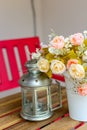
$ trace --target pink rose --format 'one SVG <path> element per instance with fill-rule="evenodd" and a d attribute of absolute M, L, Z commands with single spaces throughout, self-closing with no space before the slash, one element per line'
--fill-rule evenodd
<path fill-rule="evenodd" d="M 64 46 L 64 37 L 62 36 L 56 36 L 56 38 L 55 36 L 51 42 L 50 41 L 51 46 L 57 49 L 62 49 Z"/>
<path fill-rule="evenodd" d="M 77 33 L 75 34 L 70 37 L 70 41 L 72 44 L 73 45 L 81 45 L 82 44 L 84 40 L 84 35 L 83 37 L 82 33 Z"/>
<path fill-rule="evenodd" d="M 69 61 L 68 59 L 67 68 L 68 69 L 69 69 L 72 63 L 73 64 L 78 64 L 78 60 L 76 59 L 70 59 Z"/>
<path fill-rule="evenodd" d="M 86 96 L 87 94 L 87 83 L 82 84 L 84 85 L 78 87 L 77 90 L 79 94 L 79 95 L 84 96 Z"/>

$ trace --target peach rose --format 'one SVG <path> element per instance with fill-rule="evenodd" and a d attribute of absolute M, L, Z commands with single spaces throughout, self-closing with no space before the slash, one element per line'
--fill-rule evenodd
<path fill-rule="evenodd" d="M 50 67 L 48 60 L 47 60 L 43 58 L 39 59 L 39 61 L 37 63 L 37 65 L 38 67 L 41 72 L 48 72 L 48 71 Z"/>
<path fill-rule="evenodd" d="M 52 60 L 50 68 L 51 68 L 53 74 L 62 74 L 65 70 L 66 69 L 65 66 L 61 61 L 57 60 Z"/>
<path fill-rule="evenodd" d="M 82 86 L 80 86 L 77 88 L 78 94 L 82 96 L 86 96 L 87 94 L 87 83 L 83 83 L 85 84 L 82 84 Z"/>
<path fill-rule="evenodd" d="M 67 68 L 68 70 L 71 65 L 72 64 L 78 64 L 78 60 L 76 59 L 70 59 L 71 60 L 68 60 L 67 64 Z"/>
<path fill-rule="evenodd" d="M 82 44 L 84 40 L 84 35 L 83 37 L 82 33 L 77 33 L 73 35 L 71 35 L 70 40 L 70 41 L 72 44 L 73 45 L 81 45 Z"/>
<path fill-rule="evenodd" d="M 71 64 L 70 69 L 69 67 L 69 72 L 72 78 L 79 79 L 81 79 L 85 77 L 85 72 L 83 66 L 79 64 Z"/>
<path fill-rule="evenodd" d="M 63 48 L 65 43 L 64 42 L 64 37 L 62 36 L 56 36 L 56 38 L 55 36 L 51 42 L 50 41 L 51 46 L 57 49 L 62 49 Z"/>

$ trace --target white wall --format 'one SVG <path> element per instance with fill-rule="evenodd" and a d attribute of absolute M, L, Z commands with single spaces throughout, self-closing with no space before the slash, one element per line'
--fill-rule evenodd
<path fill-rule="evenodd" d="M 42 23 L 42 5 L 41 7 L 42 3 L 42 0 L 34 0 L 35 9 L 36 15 L 36 32 L 39 37 L 40 37 L 40 41 L 42 41 L 43 37 L 42 26 L 43 26 Z"/>
<path fill-rule="evenodd" d="M 42 17 L 43 27 L 42 25 L 43 29 L 43 39 L 44 41 L 48 40 L 48 34 L 50 34 L 50 30 L 51 28 L 54 29 L 57 34 L 59 35 L 63 34 L 62 35 L 66 36 L 76 32 L 82 32 L 82 31 L 87 29 L 87 15 L 86 17 L 87 11 L 87 0 L 42 0 Z"/>
<path fill-rule="evenodd" d="M 33 0 L 35 5 L 36 17 L 36 25 L 37 25 L 36 29 L 37 34 L 36 35 L 40 36 L 41 41 L 45 41 L 48 40 L 48 35 L 50 34 L 50 30 L 51 28 L 55 30 L 55 32 L 59 35 L 64 34 L 62 35 L 66 36 L 69 34 L 76 32 L 80 32 L 86 29 L 87 27 L 87 19 L 86 15 L 87 9 L 86 4 L 87 6 L 87 0 Z M 31 3 L 32 0 L 0 0 L 0 40 L 3 39 L 17 38 L 22 37 L 26 37 L 33 36 L 34 34 L 33 16 L 32 12 Z"/>
<path fill-rule="evenodd" d="M 0 0 L 0 40 L 3 39 L 19 38 L 23 37 L 27 37 L 34 36 L 34 32 L 33 17 L 31 4 L 31 0 Z M 37 35 L 41 35 L 40 33 L 41 31 L 40 26 L 41 28 L 40 24 L 40 20 L 39 16 L 41 11 L 40 12 L 40 8 L 38 8 L 38 5 L 40 6 L 40 0 L 35 0 L 35 1 L 37 4 L 37 6 L 35 3 L 35 8 L 37 16 L 38 16 L 36 20 L 37 22 L 38 29 L 37 30 Z"/>

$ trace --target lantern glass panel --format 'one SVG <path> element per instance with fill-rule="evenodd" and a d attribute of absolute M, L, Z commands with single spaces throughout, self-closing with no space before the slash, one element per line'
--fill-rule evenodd
<path fill-rule="evenodd" d="M 40 87 L 34 88 L 26 88 L 28 89 L 22 88 L 22 95 L 23 99 L 22 97 L 23 101 L 22 99 L 22 107 L 23 105 L 22 109 L 23 107 L 22 111 L 26 114 L 32 115 L 36 115 L 43 114 L 49 111 L 49 97 L 48 90 L 48 86 L 44 87 Z"/>
<path fill-rule="evenodd" d="M 48 87 L 39 87 L 41 88 L 37 88 L 35 91 L 36 98 L 37 102 L 36 100 L 37 104 L 37 112 L 39 115 L 39 111 L 41 113 L 42 112 L 43 113 L 49 110 L 49 102 L 48 91 Z"/>
<path fill-rule="evenodd" d="M 33 106 L 32 102 L 33 98 L 32 100 L 33 94 L 33 93 L 31 89 L 28 89 L 22 88 L 22 100 L 23 98 L 22 103 L 22 111 L 26 114 L 31 114 L 32 116 L 33 112 Z"/>

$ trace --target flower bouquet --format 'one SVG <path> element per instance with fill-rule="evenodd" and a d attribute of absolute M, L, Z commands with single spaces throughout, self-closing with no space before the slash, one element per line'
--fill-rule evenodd
<path fill-rule="evenodd" d="M 59 73 L 60 75 L 62 74 L 66 77 L 72 80 L 76 83 L 76 89 L 74 86 L 74 92 L 78 93 L 79 94 L 84 96 L 87 95 L 87 61 L 87 31 L 84 31 L 84 33 L 78 33 L 68 36 L 70 37 L 65 38 L 62 36 L 58 36 L 54 33 L 52 33 L 49 37 L 49 42 L 46 44 L 41 43 L 41 48 L 40 50 L 36 49 L 36 53 L 32 53 L 32 58 L 38 60 L 37 65 L 40 71 L 45 73 L 50 77 L 54 74 L 58 75 Z"/>
<path fill-rule="evenodd" d="M 70 116 L 71 117 L 76 120 L 85 121 L 87 121 L 87 31 L 82 32 L 84 33 L 76 33 L 66 38 L 62 37 L 64 36 L 59 36 L 54 33 L 53 32 L 50 36 L 49 34 L 49 42 L 45 44 L 42 43 L 41 45 L 41 49 L 36 49 L 36 53 L 32 53 L 32 59 L 37 59 L 37 65 L 40 71 L 46 73 L 51 79 L 52 75 L 53 74 L 60 75 L 64 75 L 66 84 L 66 88 L 67 92 L 68 101 Z M 83 110 L 82 108 L 83 106 Z"/>

